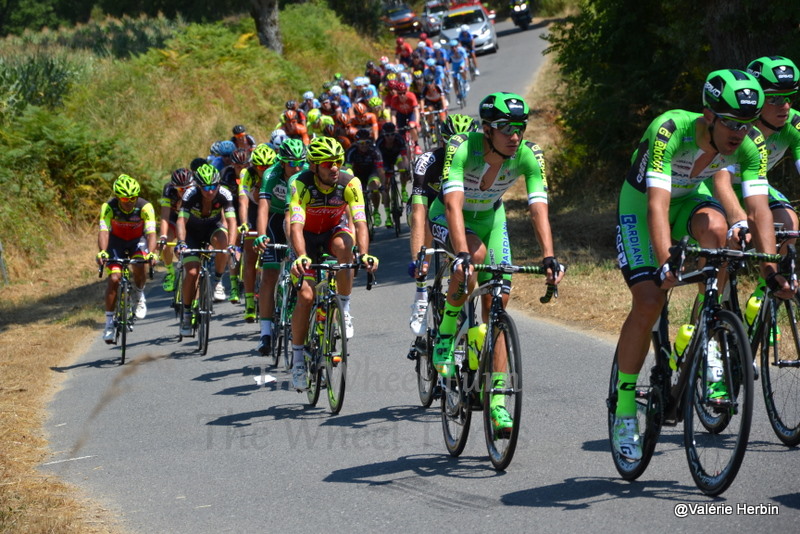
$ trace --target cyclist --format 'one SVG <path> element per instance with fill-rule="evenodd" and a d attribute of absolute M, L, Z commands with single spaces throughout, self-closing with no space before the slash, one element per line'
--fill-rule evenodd
<path fill-rule="evenodd" d="M 305 163 L 306 149 L 301 140 L 289 139 L 284 142 L 279 149 L 277 160 L 272 166 L 265 170 L 259 194 L 257 228 L 258 234 L 254 245 L 263 252 L 262 259 L 261 282 L 259 294 L 260 340 L 257 350 L 263 355 L 268 355 L 271 350 L 272 329 L 275 304 L 274 291 L 279 275 L 280 264 L 283 254 L 266 248 L 267 243 L 287 244 L 285 229 L 285 218 L 290 198 L 288 193 L 290 178 L 308 167 Z"/>
<path fill-rule="evenodd" d="M 453 347 L 457 318 L 468 294 L 461 289 L 470 271 L 470 261 L 483 262 L 491 257 L 495 263 L 512 263 L 502 196 L 520 176 L 524 176 L 528 197 L 528 212 L 538 242 L 542 250 L 548 283 L 557 284 L 563 275 L 554 254 L 548 211 L 547 187 L 542 151 L 535 143 L 523 140 L 530 108 L 518 94 L 499 92 L 486 96 L 478 107 L 483 131 L 452 136 L 446 148 L 440 195 L 433 203 L 429 213 L 432 235 L 457 255 L 448 289 L 444 312 L 434 348 L 433 361 L 435 367 L 444 377 L 454 374 Z M 490 415 L 495 432 L 505 433 L 511 429 L 513 422 L 500 394 L 490 398 Z M 499 358 L 494 362 L 491 380 L 493 389 L 502 389 L 507 384 L 505 361 Z M 483 321 L 487 318 L 490 294 L 483 297 Z M 509 276 L 502 299 L 505 306 L 511 289 Z M 480 273 L 477 282 L 486 280 Z M 474 278 L 469 277 L 470 286 L 474 285 Z M 505 349 L 498 346 L 498 353 Z"/>
<path fill-rule="evenodd" d="M 379 128 L 382 128 L 384 124 L 391 121 L 391 112 L 385 107 L 382 99 L 378 96 L 372 98 L 367 102 L 369 111 L 377 117 Z"/>
<path fill-rule="evenodd" d="M 414 167 L 411 200 L 411 215 L 409 223 L 411 227 L 410 248 L 411 254 L 410 275 L 416 279 L 427 274 L 427 261 L 422 265 L 420 273 L 414 271 L 416 257 L 422 245 L 430 246 L 433 242 L 427 219 L 429 207 L 439 194 L 441 187 L 440 183 L 444 164 L 446 144 L 454 134 L 466 134 L 478 131 L 478 125 L 470 116 L 459 114 L 448 115 L 441 127 L 442 145 L 431 152 L 425 153 L 416 160 Z M 426 331 L 425 317 L 427 308 L 427 293 L 424 281 L 417 281 L 411 317 L 409 323 L 412 332 L 418 336 Z"/>
<path fill-rule="evenodd" d="M 241 125 L 235 125 L 232 130 L 233 135 L 230 140 L 235 146 L 235 148 L 242 148 L 250 152 L 255 148 L 256 142 L 254 138 L 246 132 L 245 126 Z"/>
<path fill-rule="evenodd" d="M 448 105 L 445 92 L 441 84 L 436 82 L 435 75 L 430 72 L 426 72 L 424 79 L 424 83 L 421 94 L 423 107 L 424 111 L 439 111 L 438 116 L 441 121 L 445 121 Z M 430 125 L 431 120 L 423 117 L 424 120 L 428 120 Z"/>
<path fill-rule="evenodd" d="M 180 168 L 172 172 L 170 181 L 164 186 L 159 203 L 160 209 L 160 234 L 158 242 L 158 246 L 166 271 L 162 286 L 165 291 L 170 292 L 174 291 L 174 272 L 172 248 L 165 246 L 167 242 L 175 238 L 175 226 L 181 200 L 186 190 L 193 185 L 193 172 L 186 168 Z"/>
<path fill-rule="evenodd" d="M 349 97 L 345 95 L 343 89 L 337 85 L 333 85 L 330 90 L 330 100 L 332 105 L 337 111 L 341 111 L 346 114 L 350 111 L 351 103 Z"/>
<path fill-rule="evenodd" d="M 244 235 L 252 229 L 256 228 L 258 215 L 260 190 L 265 181 L 264 174 L 265 170 L 275 162 L 276 152 L 266 144 L 261 144 L 254 151 L 249 166 L 242 171 L 240 183 L 238 190 L 238 219 L 239 223 L 238 232 Z M 255 290 L 256 264 L 258 254 L 254 247 L 255 236 L 246 236 L 242 247 L 243 263 L 242 267 L 245 302 L 244 320 L 248 323 L 256 322 Z M 238 294 L 238 280 L 232 272 L 231 277 L 231 294 L 236 286 Z"/>
<path fill-rule="evenodd" d="M 292 266 L 292 274 L 297 280 L 301 277 L 314 278 L 314 273 L 306 268 L 313 259 L 319 261 L 319 252 L 331 253 L 340 262 L 351 262 L 353 258 L 353 244 L 357 244 L 368 272 L 378 268 L 378 260 L 368 254 L 369 242 L 359 179 L 339 170 L 344 160 L 344 150 L 336 140 L 326 136 L 313 139 L 308 147 L 307 154 L 309 169 L 301 173 L 293 180 L 291 188 L 289 240 L 297 258 Z M 306 338 L 313 295 L 312 284 L 302 284 L 292 319 L 293 353 L 293 387 L 302 391 L 306 386 L 306 373 L 303 342 Z M 353 336 L 352 318 L 350 312 L 350 296 L 352 289 L 352 270 L 342 270 L 337 275 L 337 290 L 341 299 L 347 339 Z M 348 207 L 355 227 L 355 241 L 346 216 Z"/>
<path fill-rule="evenodd" d="M 275 129 L 282 129 L 288 137 L 302 140 L 304 144 L 308 143 L 309 139 L 305 123 L 305 116 L 299 111 L 292 109 L 286 109 L 281 115 L 278 123 L 276 124 Z"/>
<path fill-rule="evenodd" d="M 476 55 L 474 47 L 474 40 L 468 24 L 464 24 L 460 27 L 460 31 L 458 35 L 458 41 L 461 46 L 467 52 L 469 61 L 471 62 L 474 68 L 475 76 L 479 76 L 480 74 L 478 68 Z"/>
<path fill-rule="evenodd" d="M 384 168 L 389 171 L 396 169 L 400 179 L 401 188 L 401 199 L 403 203 L 408 202 L 408 194 L 406 190 L 406 185 L 409 180 L 409 168 L 410 170 L 409 158 L 406 143 L 402 135 L 400 135 L 395 124 L 391 122 L 385 122 L 381 128 L 381 133 L 375 145 L 381 153 L 384 163 Z M 375 226 L 380 226 L 380 218 L 373 215 L 375 222 Z M 388 181 L 384 181 L 384 190 L 388 191 Z"/>
<path fill-rule="evenodd" d="M 353 105 L 353 117 L 350 122 L 350 125 L 359 131 L 364 130 L 368 132 L 373 140 L 377 140 L 379 129 L 377 116 L 373 113 L 369 112 L 366 104 L 362 102 L 358 102 Z"/>
<path fill-rule="evenodd" d="M 345 155 L 345 162 L 351 173 L 359 179 L 363 188 L 362 192 L 365 202 L 372 202 L 374 212 L 377 213 L 383 196 L 384 208 L 387 219 L 387 227 L 392 227 L 392 219 L 389 213 L 389 200 L 388 191 L 382 186 L 386 181 L 381 153 L 376 147 L 369 133 L 365 130 L 359 130 L 356 135 L 356 143 L 348 149 Z M 372 218 L 380 222 L 380 216 Z"/>
<path fill-rule="evenodd" d="M 242 173 L 249 164 L 251 153 L 248 149 L 236 148 L 228 159 L 229 164 L 222 169 L 220 173 L 220 184 L 234 195 L 234 207 L 237 219 L 239 218 L 239 203 L 236 198 L 240 187 Z M 234 255 L 238 258 L 241 252 L 237 250 L 231 256 L 230 280 L 231 284 L 230 301 L 233 303 L 239 303 L 239 283 L 238 274 L 232 270 Z"/>
<path fill-rule="evenodd" d="M 761 252 L 775 252 L 775 238 L 767 199 L 768 185 L 766 178 L 766 147 L 759 131 L 751 129 L 762 108 L 764 97 L 758 82 L 749 74 L 736 70 L 717 70 L 707 76 L 703 91 L 703 113 L 680 110 L 667 111 L 651 122 L 632 157 L 630 170 L 622 187 L 618 204 L 617 249 L 622 273 L 632 295 L 632 308 L 621 329 L 618 345 L 618 397 L 612 440 L 614 451 L 631 460 L 641 459 L 641 443 L 636 415 L 635 384 L 650 343 L 650 332 L 666 301 L 666 290 L 674 286 L 678 279 L 666 263 L 672 242 L 688 234 L 702 246 L 712 248 L 725 246 L 728 226 L 723 209 L 703 181 L 719 169 L 735 163 L 741 165 L 743 190 L 749 216 L 755 221 L 754 234 Z M 788 290 L 787 282 L 777 274 L 775 264 L 762 264 L 762 270 L 775 289 Z M 714 362 L 710 361 L 709 377 L 715 375 Z M 726 393 L 712 391 L 712 396 Z"/>
<path fill-rule="evenodd" d="M 469 89 L 469 79 L 467 75 L 466 68 L 467 53 L 465 49 L 459 45 L 458 41 L 454 39 L 449 42 L 450 50 L 450 70 L 453 81 L 453 87 L 457 93 L 459 89 L 456 84 L 464 84 L 463 91 L 466 93 Z"/>
<path fill-rule="evenodd" d="M 373 86 L 378 87 L 382 81 L 384 74 L 383 69 L 375 65 L 374 61 L 367 61 L 365 68 L 365 76 L 368 77 L 370 82 Z"/>
<path fill-rule="evenodd" d="M 271 134 L 269 145 L 274 151 L 278 150 L 280 146 L 288 137 L 285 131 L 281 129 L 274 129 Z"/>
<path fill-rule="evenodd" d="M 800 172 L 800 114 L 791 107 L 799 86 L 800 72 L 794 62 L 782 56 L 765 56 L 752 61 L 746 70 L 756 78 L 765 94 L 765 104 L 755 124 L 759 131 L 764 135 L 768 154 L 767 172 L 773 168 L 784 156 L 790 148 L 797 168 Z M 736 164 L 714 175 L 714 182 L 725 180 L 726 185 L 732 182 L 732 189 L 736 194 L 736 198 L 720 198 L 728 216 L 729 223 L 739 221 L 739 225 L 747 225 L 747 217 L 742 205 L 742 190 L 740 169 Z M 775 223 L 782 223 L 784 230 L 796 230 L 798 226 L 797 214 L 786 197 L 770 184 L 769 189 L 769 203 Z M 744 317 L 750 325 L 753 321 L 766 291 L 766 281 L 760 277 L 754 294 L 748 299 L 747 312 Z M 727 191 L 729 186 L 722 189 Z"/>
<path fill-rule="evenodd" d="M 179 254 L 189 248 L 198 249 L 210 244 L 214 249 L 228 249 L 229 253 L 234 247 L 230 244 L 236 242 L 237 228 L 233 194 L 228 189 L 220 185 L 220 174 L 212 165 L 204 164 L 198 168 L 194 175 L 196 187 L 188 190 L 183 198 L 176 225 L 177 244 L 174 253 Z M 183 337 L 192 335 L 192 318 L 191 314 L 192 302 L 197 291 L 197 283 L 199 272 L 199 259 L 196 255 L 183 258 L 184 278 L 182 290 L 183 303 L 186 309 L 180 332 Z M 229 258 L 226 254 L 218 254 L 215 259 L 215 275 L 214 300 L 220 302 L 226 299 L 225 291 L 221 280 Z"/>
<path fill-rule="evenodd" d="M 320 103 L 315 97 L 313 91 L 306 91 L 302 96 L 303 98 L 303 102 L 299 104 L 299 109 L 306 114 L 307 118 L 308 114 L 312 109 L 319 108 Z"/>
<path fill-rule="evenodd" d="M 334 121 L 332 116 L 322 114 L 318 108 L 310 110 L 307 117 L 308 121 L 308 129 L 311 134 L 311 137 L 317 137 L 324 136 L 326 127 L 334 127 Z"/>
<path fill-rule="evenodd" d="M 415 155 L 422 154 L 421 149 L 418 144 L 418 136 L 416 120 L 420 116 L 419 109 L 419 103 L 414 93 L 408 90 L 408 86 L 402 82 L 395 82 L 396 92 L 389 100 L 388 105 L 392 114 L 392 122 L 394 122 L 399 130 L 408 130 L 410 141 L 414 151 Z"/>
<path fill-rule="evenodd" d="M 155 258 L 151 251 L 156 249 L 156 220 L 153 205 L 139 196 L 141 189 L 137 181 L 126 174 L 122 174 L 113 182 L 114 197 L 101 205 L 99 222 L 97 263 L 102 266 L 105 261 L 108 279 L 105 297 L 105 325 L 102 339 L 109 344 L 114 344 L 115 332 L 113 321 L 117 290 L 121 277 L 121 265 L 114 262 L 114 259 L 129 258 L 144 258 L 152 263 Z M 134 280 L 132 298 L 136 303 L 134 311 L 135 316 L 140 319 L 145 318 L 147 311 L 144 289 L 146 278 L 143 264 L 131 265 Z"/>
<path fill-rule="evenodd" d="M 396 62 L 402 64 L 409 65 L 413 51 L 413 49 L 409 43 L 405 41 L 403 37 L 397 37 L 396 39 L 395 58 Z"/>

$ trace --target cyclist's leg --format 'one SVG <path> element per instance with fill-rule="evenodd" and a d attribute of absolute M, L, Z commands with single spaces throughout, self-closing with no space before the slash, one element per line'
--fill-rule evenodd
<path fill-rule="evenodd" d="M 165 291 L 170 292 L 174 289 L 174 280 L 175 274 L 173 262 L 173 246 L 167 245 L 163 247 L 160 253 L 162 262 L 165 268 L 166 272 L 162 287 Z M 177 212 L 171 212 L 168 224 L 166 238 L 167 236 L 167 243 L 175 241 L 175 221 L 177 218 Z"/>
<path fill-rule="evenodd" d="M 214 287 L 213 291 L 214 295 L 214 300 L 219 301 L 223 301 L 226 297 L 224 289 L 222 285 L 222 279 L 229 262 L 229 256 L 226 252 L 225 254 L 217 254 L 215 257 Z M 220 222 L 213 232 L 209 240 L 211 247 L 215 249 L 222 250 L 227 249 L 229 243 L 227 229 L 223 226 L 224 222 Z"/>
<path fill-rule="evenodd" d="M 309 268 L 304 275 L 304 282 L 297 294 L 297 299 L 292 317 L 293 384 L 296 389 L 306 389 L 306 372 L 304 354 L 304 344 L 308 334 L 309 320 L 314 297 L 314 290 L 315 272 Z M 303 233 L 307 254 L 313 261 L 317 260 L 318 252 L 330 237 L 330 232 L 319 234 L 304 231 Z"/>
<path fill-rule="evenodd" d="M 263 354 L 267 354 L 271 346 L 272 330 L 274 317 L 275 299 L 274 292 L 281 269 L 280 259 L 283 255 L 272 249 L 267 249 L 264 255 L 261 273 L 261 284 L 259 293 L 260 339 L 259 349 Z M 283 226 L 284 214 L 271 214 L 268 219 L 267 230 L 268 236 L 271 243 L 286 243 L 286 238 Z"/>
<path fill-rule="evenodd" d="M 328 245 L 327 250 L 336 257 L 340 263 L 348 263 L 353 261 L 353 255 L 352 251 L 354 241 L 352 231 L 347 227 L 341 225 L 334 230 Z M 344 317 L 347 337 L 351 338 L 353 334 L 352 317 L 350 313 L 350 296 L 352 291 L 353 277 L 353 271 L 350 269 L 343 269 L 336 274 L 337 290 L 342 306 L 342 312 Z"/>
<path fill-rule="evenodd" d="M 243 260 L 243 282 L 245 302 L 245 306 L 244 317 L 246 321 L 250 322 L 255 320 L 256 309 L 255 308 L 255 292 L 256 264 L 259 254 L 254 245 L 255 237 L 249 237 L 244 240 L 242 255 L 244 255 Z M 231 280 L 231 286 L 233 291 L 234 280 Z"/>

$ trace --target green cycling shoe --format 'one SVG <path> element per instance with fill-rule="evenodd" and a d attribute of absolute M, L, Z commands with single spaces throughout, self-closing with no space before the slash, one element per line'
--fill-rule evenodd
<path fill-rule="evenodd" d="M 453 349 L 454 339 L 453 335 L 441 335 L 436 338 L 433 355 L 433 364 L 438 373 L 447 378 L 455 376 L 455 366 L 453 354 Z"/>
<path fill-rule="evenodd" d="M 498 405 L 491 408 L 490 413 L 494 435 L 498 438 L 506 439 L 510 437 L 513 426 L 513 420 L 510 415 L 505 406 L 501 405 Z"/>

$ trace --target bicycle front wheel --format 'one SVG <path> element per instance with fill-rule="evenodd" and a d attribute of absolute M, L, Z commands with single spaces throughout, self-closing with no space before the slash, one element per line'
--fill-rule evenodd
<path fill-rule="evenodd" d="M 741 321 L 731 311 L 719 310 L 709 327 L 707 338 L 712 349 L 698 348 L 703 352 L 694 355 L 690 371 L 690 382 L 685 393 L 684 414 L 684 441 L 690 470 L 697 486 L 707 495 L 718 495 L 728 488 L 735 478 L 744 457 L 749 436 L 752 415 L 753 385 L 752 355 L 749 342 Z M 718 350 L 723 366 L 722 379 L 718 382 L 707 382 L 706 353 L 710 350 Z M 716 426 L 709 430 L 703 414 L 710 414 L 725 420 L 725 424 Z"/>
<path fill-rule="evenodd" d="M 443 311 L 445 298 L 443 294 L 428 287 L 428 307 L 426 311 L 426 318 L 427 332 L 421 336 L 420 341 L 424 340 L 425 345 L 424 350 L 418 350 L 416 368 L 419 398 L 423 407 L 427 408 L 431 405 L 436 395 L 438 387 L 437 383 L 438 374 L 432 363 L 432 356 L 436 334 L 436 327 L 440 322 Z"/>
<path fill-rule="evenodd" d="M 210 277 L 206 274 L 201 274 L 199 286 L 197 322 L 198 350 L 201 355 L 206 355 L 208 348 L 210 325 L 210 319 L 212 300 L 212 296 L 210 284 Z"/>
<path fill-rule="evenodd" d="M 310 315 L 308 337 L 307 352 L 305 352 L 305 361 L 307 373 L 306 377 L 307 385 L 307 397 L 309 405 L 316 406 L 320 394 L 322 374 L 322 368 L 320 354 L 321 348 L 321 336 L 317 330 L 316 307 L 313 307 Z"/>
<path fill-rule="evenodd" d="M 518 334 L 514 322 L 508 314 L 504 312 L 498 315 L 492 326 L 491 338 L 487 340 L 482 359 L 480 375 L 483 379 L 482 400 L 485 438 L 491 462 L 496 470 L 505 470 L 512 460 L 519 436 L 522 402 L 522 373 Z M 497 412 L 504 410 L 511 418 L 510 426 L 503 420 L 497 418 Z"/>
<path fill-rule="evenodd" d="M 337 415 L 341 410 L 345 396 L 347 361 L 348 357 L 344 318 L 339 299 L 337 297 L 331 301 L 326 318 L 324 345 L 325 368 L 327 377 L 327 388 L 329 404 L 332 414 Z"/>
<path fill-rule="evenodd" d="M 369 239 L 370 243 L 374 241 L 374 227 L 373 212 L 373 208 L 369 192 L 366 192 L 364 201 L 365 213 L 366 219 Z"/>
<path fill-rule="evenodd" d="M 772 323 L 774 309 L 774 324 L 766 324 L 760 341 L 761 365 L 761 380 L 764 399 L 768 417 L 774 432 L 784 445 L 792 447 L 800 444 L 800 335 L 798 335 L 798 320 L 800 316 L 800 305 L 797 297 L 790 300 L 782 300 L 769 295 L 762 305 L 770 307 L 765 315 L 768 323 Z"/>
<path fill-rule="evenodd" d="M 400 236 L 401 229 L 400 225 L 402 210 L 399 188 L 399 185 L 397 179 L 393 177 L 391 181 L 390 198 L 390 209 L 396 238 Z"/>
<path fill-rule="evenodd" d="M 454 377 L 445 379 L 441 400 L 441 415 L 445 445 L 451 456 L 458 457 L 464 450 L 468 437 L 472 413 L 470 404 L 469 381 L 468 373 L 458 365 Z M 465 329 L 463 334 L 456 339 L 454 346 L 454 356 L 456 361 L 466 362 L 467 346 L 467 334 Z"/>
<path fill-rule="evenodd" d="M 127 334 L 130 327 L 130 323 L 132 319 L 132 311 L 130 299 L 130 290 L 126 282 L 121 281 L 119 284 L 117 302 L 116 332 L 115 337 L 119 338 L 121 352 L 120 361 L 120 366 L 125 363 L 126 356 Z"/>

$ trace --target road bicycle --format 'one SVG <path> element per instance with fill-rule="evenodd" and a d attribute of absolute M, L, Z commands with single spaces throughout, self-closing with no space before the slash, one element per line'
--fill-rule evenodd
<path fill-rule="evenodd" d="M 274 250 L 285 252 L 281 263 L 279 277 L 274 289 L 273 336 L 274 340 L 272 348 L 273 365 L 277 366 L 282 356 L 284 360 L 284 369 L 289 370 L 292 366 L 292 346 L 291 320 L 297 297 L 294 285 L 291 279 L 290 269 L 291 263 L 286 252 L 290 247 L 285 244 L 269 243 L 265 246 Z"/>
<path fill-rule="evenodd" d="M 209 265 L 213 265 L 215 254 L 226 254 L 227 250 L 201 248 L 197 249 L 184 249 L 179 256 L 182 269 L 185 265 L 185 257 L 194 256 L 199 259 L 200 265 L 197 288 L 191 307 L 192 335 L 198 339 L 198 351 L 202 355 L 207 355 L 210 331 L 210 319 L 213 312 L 213 297 L 212 276 L 213 266 L 209 270 Z M 182 286 L 176 286 L 179 300 L 179 328 L 183 328 L 186 317 L 182 294 Z M 182 341 L 183 336 L 179 331 L 178 341 Z"/>
<path fill-rule="evenodd" d="M 507 264 L 494 264 L 494 259 L 490 257 L 491 264 L 473 264 L 472 271 L 491 273 L 491 278 L 478 286 L 471 292 L 460 314 L 454 341 L 454 356 L 455 372 L 452 378 L 441 377 L 441 417 L 445 445 L 450 455 L 456 457 L 462 453 L 467 441 L 473 411 L 483 411 L 484 433 L 491 464 L 499 471 L 505 470 L 513 458 L 520 430 L 522 407 L 523 379 L 518 331 L 510 315 L 503 305 L 504 276 L 520 273 L 546 275 L 543 266 L 522 266 Z M 503 398 L 503 405 L 511 416 L 513 423 L 510 429 L 495 429 L 491 416 L 493 401 L 498 395 Z M 478 318 L 480 301 L 483 295 L 491 295 L 485 332 Z M 544 303 L 557 296 L 557 286 L 548 285 L 546 294 L 539 300 Z"/>
<path fill-rule="evenodd" d="M 745 328 L 739 316 L 723 307 L 718 298 L 717 279 L 723 264 L 744 259 L 773 262 L 781 259 L 778 255 L 727 249 L 708 249 L 689 244 L 685 237 L 679 245 L 671 248 L 670 269 L 677 273 L 681 284 L 704 283 L 704 306 L 699 310 L 688 345 L 673 363 L 674 372 L 670 364 L 672 350 L 669 338 L 668 306 L 670 293 L 652 332 L 653 352 L 647 356 L 642 372 L 636 385 L 637 416 L 643 457 L 635 461 L 618 454 L 611 445 L 612 456 L 616 469 L 625 480 L 634 480 L 644 472 L 652 457 L 662 426 L 674 426 L 684 421 L 684 445 L 692 477 L 700 490 L 709 495 L 719 495 L 732 484 L 743 460 L 749 436 L 752 413 L 753 393 L 752 352 Z M 607 400 L 609 437 L 612 442 L 617 399 L 618 362 L 615 352 L 609 383 L 609 395 Z M 705 266 L 688 273 L 681 273 L 687 253 L 705 259 Z M 715 377 L 709 374 L 708 361 L 721 361 L 722 374 Z"/>
<path fill-rule="evenodd" d="M 392 168 L 387 168 L 385 174 L 389 189 L 389 207 L 388 214 L 391 218 L 396 238 L 399 237 L 401 232 L 401 217 L 404 211 L 403 204 L 400 192 L 400 186 L 396 177 L 396 171 Z"/>
<path fill-rule="evenodd" d="M 459 71 L 453 74 L 453 86 L 455 91 L 457 103 L 460 109 L 466 108 L 467 98 L 469 90 L 469 83 L 464 78 L 462 71 Z"/>
<path fill-rule="evenodd" d="M 153 264 L 142 258 L 115 258 L 104 260 L 99 269 L 99 275 L 101 279 L 106 266 L 110 264 L 121 265 L 121 277 L 117 288 L 116 303 L 113 320 L 115 332 L 114 343 L 120 346 L 120 365 L 124 364 L 126 359 L 127 337 L 128 332 L 132 331 L 135 320 L 134 308 L 135 304 L 131 300 L 133 285 L 131 278 L 130 265 L 149 263 L 149 277 L 152 281 L 154 272 Z"/>
<path fill-rule="evenodd" d="M 440 141 L 440 127 L 441 123 L 440 118 L 440 111 L 434 110 L 429 111 L 425 111 L 421 113 L 419 141 L 423 152 L 431 151 L 435 149 Z"/>
<path fill-rule="evenodd" d="M 327 387 L 329 405 L 332 414 L 336 415 L 341 411 L 345 394 L 348 353 L 344 314 L 340 297 L 337 293 L 336 280 L 336 272 L 346 269 L 352 269 L 357 273 L 362 264 L 357 253 L 353 263 L 338 263 L 336 259 L 324 254 L 321 262 L 309 264 L 309 268 L 316 271 L 316 280 L 314 288 L 314 299 L 309 319 L 309 327 L 304 351 L 307 374 L 307 398 L 310 406 L 316 406 L 322 388 Z M 368 272 L 367 290 L 371 290 L 375 278 Z M 298 291 L 303 282 L 298 283 Z"/>

